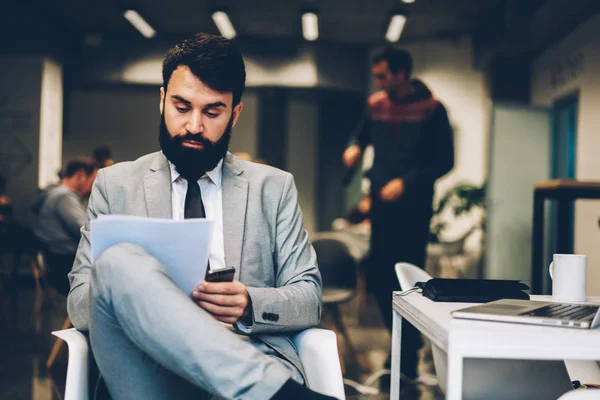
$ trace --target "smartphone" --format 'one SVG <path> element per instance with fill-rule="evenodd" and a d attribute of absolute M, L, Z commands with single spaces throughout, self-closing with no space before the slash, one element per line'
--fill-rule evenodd
<path fill-rule="evenodd" d="M 227 267 L 219 269 L 213 270 L 209 270 L 206 275 L 205 280 L 209 282 L 232 282 L 234 278 L 235 272 L 235 267 Z"/>

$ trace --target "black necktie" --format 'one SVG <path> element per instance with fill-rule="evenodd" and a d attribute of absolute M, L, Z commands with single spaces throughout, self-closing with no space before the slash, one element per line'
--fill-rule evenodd
<path fill-rule="evenodd" d="M 184 219 L 193 218 L 205 218 L 206 216 L 201 194 L 200 188 L 197 180 L 191 181 L 188 180 L 188 185 L 185 199 L 184 212 Z M 207 274 L 210 269 L 210 263 L 208 260 L 207 265 Z"/>
<path fill-rule="evenodd" d="M 188 181 L 188 185 L 185 199 L 184 214 L 184 219 L 193 218 L 205 218 L 206 216 L 199 185 L 197 181 Z"/>

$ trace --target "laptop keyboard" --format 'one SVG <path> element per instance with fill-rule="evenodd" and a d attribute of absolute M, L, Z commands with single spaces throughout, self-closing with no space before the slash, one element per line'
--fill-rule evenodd
<path fill-rule="evenodd" d="M 580 320 L 596 313 L 598 309 L 598 306 L 581 305 L 563 304 L 557 304 L 546 306 L 520 315 L 555 318 L 565 320 Z"/>

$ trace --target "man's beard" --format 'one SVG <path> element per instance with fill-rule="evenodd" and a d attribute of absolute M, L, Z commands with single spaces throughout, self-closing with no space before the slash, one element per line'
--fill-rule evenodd
<path fill-rule="evenodd" d="M 229 144 L 233 122 L 233 113 L 230 119 L 223 135 L 218 141 L 214 143 L 199 134 L 189 134 L 172 136 L 167 129 L 163 113 L 161 120 L 159 134 L 159 143 L 163 152 L 169 161 L 171 161 L 180 175 L 189 180 L 197 180 L 207 172 L 213 170 L 228 151 Z M 196 141 L 203 145 L 203 149 L 196 149 L 184 147 L 182 143 L 185 140 Z"/>

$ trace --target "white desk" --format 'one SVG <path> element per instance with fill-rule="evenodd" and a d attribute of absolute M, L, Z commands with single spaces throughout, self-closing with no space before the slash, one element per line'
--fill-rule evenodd
<path fill-rule="evenodd" d="M 415 292 L 402 297 L 395 292 L 393 298 L 392 366 L 391 387 L 391 399 L 398 399 L 400 391 L 401 324 L 402 318 L 406 319 L 434 344 L 447 354 L 448 370 L 446 396 L 448 400 L 458 400 L 462 399 L 463 381 L 463 360 L 469 358 L 539 360 L 600 360 L 600 329 L 584 330 L 528 325 L 454 319 L 449 313 L 454 310 L 474 305 L 473 303 L 454 303 L 434 302 Z M 550 296 L 531 296 L 531 300 L 549 300 Z M 589 302 L 600 303 L 600 298 L 588 298 Z"/>

